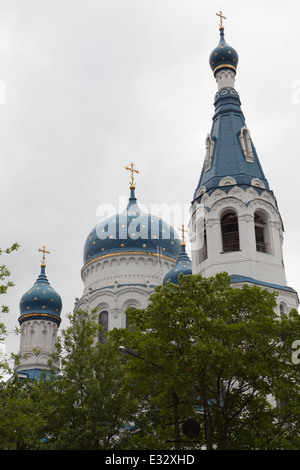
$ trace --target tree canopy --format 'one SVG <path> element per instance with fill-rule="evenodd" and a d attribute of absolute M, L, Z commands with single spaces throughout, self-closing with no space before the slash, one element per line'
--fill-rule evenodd
<path fill-rule="evenodd" d="M 181 276 L 179 285 L 169 283 L 156 289 L 146 310 L 131 309 L 126 312 L 133 328 L 125 330 L 114 330 L 110 335 L 120 345 L 136 356 L 127 365 L 128 381 L 139 395 L 141 423 L 135 441 L 135 445 L 153 445 L 153 436 L 157 436 L 156 445 L 176 448 L 237 449 L 257 449 L 300 448 L 298 433 L 300 411 L 299 384 L 299 368 L 292 360 L 292 343 L 300 337 L 300 322 L 298 313 L 295 309 L 279 318 L 275 313 L 276 295 L 258 287 L 245 284 L 242 288 L 232 288 L 227 273 L 221 273 L 207 279 L 199 275 Z M 201 431 L 199 436 L 189 441 L 182 433 L 181 424 L 189 418 L 193 418 L 199 422 Z M 141 441 L 137 438 L 140 432 Z"/>
<path fill-rule="evenodd" d="M 60 375 L 54 374 L 49 363 L 49 368 L 39 381 L 21 381 L 16 377 L 0 387 L 0 449 L 128 450 L 205 449 L 263 450 L 268 449 L 299 449 L 300 400 L 299 361 L 295 361 L 294 343 L 300 340 L 300 321 L 297 309 L 278 317 L 275 312 L 276 294 L 255 286 L 232 287 L 227 273 L 221 273 L 209 278 L 198 275 L 181 276 L 178 285 L 169 283 L 156 289 L 146 309 L 128 309 L 129 328 L 115 329 L 106 334 L 106 340 L 103 344 L 98 341 L 101 329 L 96 312 L 77 311 L 69 315 L 69 326 L 61 332 L 55 351 L 61 365 Z"/>

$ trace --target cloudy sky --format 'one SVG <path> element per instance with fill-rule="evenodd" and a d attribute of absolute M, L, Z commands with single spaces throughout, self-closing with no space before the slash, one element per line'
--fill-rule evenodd
<path fill-rule="evenodd" d="M 300 150 L 299 129 L 300 113 L 299 0 L 277 1 L 201 0 L 0 0 L 0 247 L 5 248 L 17 241 L 21 246 L 19 252 L 1 256 L 1 264 L 7 263 L 16 285 L 0 302 L 10 306 L 10 313 L 3 318 L 10 332 L 18 323 L 20 297 L 34 282 L 40 271 L 40 254 L 38 250 L 44 243 L 51 252 L 47 259 L 47 277 L 63 300 L 63 322 L 74 305 L 74 299 L 82 295 L 81 267 L 85 238 L 98 221 L 97 208 L 110 203 L 117 211 L 129 192 L 129 176 L 123 167 L 133 161 L 141 172 L 136 181 L 138 200 L 150 210 L 154 204 L 178 205 L 183 208 L 182 219 L 188 224 L 188 208 L 202 168 L 205 138 L 211 127 L 214 95 L 217 87 L 208 63 L 210 53 L 219 41 L 217 10 L 221 9 L 225 17 L 225 40 L 236 49 L 240 58 L 236 82 L 247 123 L 265 173 L 276 196 L 285 226 L 284 255 L 288 284 L 300 291 L 300 254 L 299 189 Z M 19 338 L 10 333 L 5 345 L 7 353 L 19 351 Z"/>

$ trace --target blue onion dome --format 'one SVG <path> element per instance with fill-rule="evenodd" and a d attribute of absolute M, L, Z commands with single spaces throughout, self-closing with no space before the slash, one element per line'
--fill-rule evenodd
<path fill-rule="evenodd" d="M 220 27 L 220 40 L 218 45 L 212 52 L 210 56 L 209 62 L 210 66 L 214 73 L 214 75 L 221 69 L 230 69 L 236 71 L 238 63 L 238 55 L 236 51 L 230 46 L 226 43 L 224 35 L 224 27 Z"/>
<path fill-rule="evenodd" d="M 62 301 L 59 295 L 51 286 L 47 278 L 45 271 L 45 266 L 44 262 L 41 266 L 41 272 L 33 286 L 22 296 L 19 306 L 20 308 L 20 314 L 19 321 L 20 325 L 25 321 L 30 319 L 37 318 L 39 319 L 44 318 L 54 322 L 59 325 L 61 321 L 60 315 L 62 308 Z"/>
<path fill-rule="evenodd" d="M 179 281 L 179 275 L 183 274 L 184 275 L 188 275 L 192 274 L 192 264 L 190 259 L 186 252 L 185 245 L 185 243 L 181 243 L 181 252 L 177 261 L 175 265 L 165 276 L 163 281 L 163 285 L 164 285 L 168 282 L 178 285 Z"/>
<path fill-rule="evenodd" d="M 135 188 L 131 186 L 130 191 L 131 191 L 129 201 L 126 209 L 121 213 L 108 217 L 93 228 L 88 237 L 85 243 L 84 250 L 84 265 L 93 260 L 118 254 L 142 253 L 154 256 L 161 256 L 173 260 L 177 260 L 180 253 L 180 240 L 173 228 L 159 217 L 143 212 L 137 203 L 135 192 Z"/>

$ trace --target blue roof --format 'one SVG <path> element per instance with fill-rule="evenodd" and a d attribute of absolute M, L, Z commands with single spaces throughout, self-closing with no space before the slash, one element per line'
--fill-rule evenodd
<path fill-rule="evenodd" d="M 253 155 L 253 162 L 247 161 L 245 157 L 241 146 L 239 137 L 242 128 L 246 126 L 245 119 L 241 107 L 239 96 L 235 89 L 231 88 L 218 91 L 215 97 L 215 112 L 210 136 L 214 143 L 214 151 L 210 169 L 206 170 L 204 164 L 201 174 L 194 196 L 195 199 L 197 191 L 201 186 L 205 186 L 207 191 L 218 188 L 221 180 L 227 176 L 233 177 L 236 181 L 236 185 L 245 185 L 250 186 L 254 178 L 260 179 L 268 191 L 269 185 L 262 168 L 253 142 L 251 140 Z"/>
<path fill-rule="evenodd" d="M 45 371 L 45 369 L 41 369 L 35 368 L 37 369 L 30 369 L 22 370 L 18 370 L 16 373 L 19 375 L 20 379 L 35 379 L 39 380 L 41 377 L 43 371 Z M 46 371 L 46 373 L 49 373 L 49 371 Z"/>
<path fill-rule="evenodd" d="M 244 116 L 241 107 L 241 103 L 238 92 L 234 88 L 224 87 L 216 92 L 214 104 L 215 110 L 210 136 L 210 138 L 213 142 L 213 152 L 209 167 L 204 162 L 199 181 L 194 194 L 195 200 L 198 189 L 203 186 L 206 188 L 206 192 L 210 192 L 215 189 L 220 187 L 220 183 L 222 179 L 229 176 L 235 179 L 237 185 L 247 187 L 254 185 L 252 180 L 258 179 L 262 182 L 266 190 L 269 190 L 269 185 L 265 176 L 252 140 L 250 139 L 252 149 L 251 162 L 244 154 L 240 139 L 240 135 L 243 128 L 247 128 Z M 224 68 L 231 69 L 235 75 L 238 62 L 238 56 L 236 51 L 232 47 L 227 45 L 224 36 L 224 29 L 220 27 L 220 40 L 219 44 L 211 53 L 209 62 L 214 74 L 220 69 Z"/>
<path fill-rule="evenodd" d="M 158 252 L 162 256 L 176 260 L 180 253 L 180 240 L 174 229 L 160 218 L 150 214 L 145 213 L 139 208 L 133 188 L 131 194 L 126 210 L 119 214 L 114 215 L 100 222 L 90 233 L 85 243 L 84 250 L 84 264 L 98 258 L 118 253 L 144 253 L 157 256 Z"/>
<path fill-rule="evenodd" d="M 244 283 L 246 282 L 256 284 L 261 286 L 262 287 L 266 287 L 271 288 L 277 290 L 282 290 L 287 291 L 293 293 L 297 293 L 294 289 L 288 286 L 283 286 L 269 283 L 258 280 L 253 279 L 253 278 L 240 275 L 230 275 L 231 283 L 238 283 L 242 282 Z"/>
<path fill-rule="evenodd" d="M 166 282 L 170 282 L 178 285 L 179 281 L 179 278 L 180 274 L 187 275 L 193 274 L 192 273 L 192 264 L 190 259 L 186 252 L 184 243 L 181 247 L 181 252 L 177 261 L 173 268 L 166 274 L 163 280 L 163 285 L 167 284 L 166 283 Z"/>
<path fill-rule="evenodd" d="M 46 318 L 57 323 L 59 325 L 61 321 L 60 316 L 62 308 L 62 303 L 61 298 L 57 292 L 52 288 L 45 274 L 45 266 L 41 265 L 41 272 L 33 286 L 26 292 L 25 292 L 20 301 L 19 308 L 20 306 L 20 314 L 19 321 L 20 325 L 24 321 L 28 319 L 40 317 L 41 318 Z"/>

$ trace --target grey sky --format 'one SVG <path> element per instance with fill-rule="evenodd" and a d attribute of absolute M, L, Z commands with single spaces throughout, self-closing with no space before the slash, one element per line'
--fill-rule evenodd
<path fill-rule="evenodd" d="M 40 255 L 37 251 L 44 243 L 51 252 L 47 259 L 47 277 L 63 299 L 62 328 L 66 327 L 65 315 L 73 309 L 75 297 L 81 297 L 83 286 L 80 275 L 85 239 L 98 220 L 96 212 L 100 204 L 111 204 L 119 209 L 119 197 L 129 196 L 129 176 L 123 167 L 133 161 L 141 172 L 136 181 L 138 201 L 150 209 L 152 204 L 177 204 L 188 208 L 202 168 L 205 136 L 210 132 L 214 97 L 217 87 L 208 63 L 210 53 L 219 42 L 218 19 L 215 14 L 221 8 L 225 16 L 225 39 L 239 53 L 239 62 L 236 83 L 249 129 L 271 189 L 275 192 L 285 227 L 284 255 L 288 284 L 300 292 L 299 203 L 299 138 L 300 86 L 299 29 L 300 5 L 298 0 L 245 2 L 230 0 L 203 2 L 191 0 L 0 0 L 0 81 L 2 88 L 0 111 L 0 178 L 1 248 L 17 242 L 22 246 L 18 252 L 1 258 L 9 267 L 16 286 L 0 301 L 10 306 L 10 313 L 4 319 L 10 331 L 18 324 L 20 296 L 35 282 L 40 270 Z M 6 352 L 18 352 L 19 338 L 10 333 L 6 345 Z M 188 223 L 188 212 L 183 222 Z"/>

